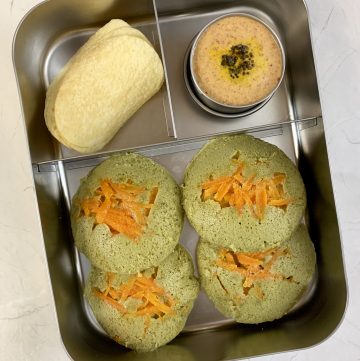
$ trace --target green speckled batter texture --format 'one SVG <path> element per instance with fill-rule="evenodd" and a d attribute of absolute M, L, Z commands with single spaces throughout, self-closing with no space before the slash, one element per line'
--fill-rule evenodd
<path fill-rule="evenodd" d="M 267 279 L 254 281 L 254 287 L 250 289 L 246 296 L 242 286 L 245 278 L 239 273 L 225 269 L 216 265 L 218 254 L 220 248 L 202 240 L 198 243 L 197 254 L 197 259 L 201 285 L 218 310 L 226 316 L 234 319 L 238 322 L 254 324 L 278 319 L 285 315 L 298 301 L 304 293 L 312 279 L 315 271 L 316 256 L 312 242 L 304 225 L 300 225 L 290 240 L 280 246 L 288 250 L 287 254 L 279 257 L 271 267 L 271 273 L 282 275 L 286 278 L 290 277 L 291 281 L 280 279 L 273 280 Z M 262 300 L 257 294 L 256 287 L 260 288 L 264 294 Z"/>
<path fill-rule="evenodd" d="M 151 318 L 149 328 L 144 332 L 146 316 L 137 316 L 129 314 L 123 315 L 113 307 L 99 298 L 93 291 L 94 287 L 99 289 L 103 292 L 107 286 L 107 273 L 93 267 L 86 283 L 85 291 L 85 295 L 93 311 L 96 318 L 110 337 L 119 337 L 121 344 L 136 351 L 143 352 L 151 351 L 169 342 L 180 333 L 193 306 L 194 301 L 199 293 L 199 281 L 193 276 L 194 271 L 193 264 L 190 256 L 184 248 L 180 245 L 158 266 L 155 280 L 158 285 L 174 298 L 175 302 L 173 309 L 176 313 L 172 315 L 169 314 L 157 319 Z M 117 274 L 113 283 L 114 287 L 119 287 L 133 276 Z M 144 272 L 145 276 L 149 276 L 155 273 L 155 268 L 150 268 Z"/>
<path fill-rule="evenodd" d="M 183 224 L 183 210 L 181 206 L 180 189 L 167 171 L 161 166 L 150 159 L 135 153 L 123 153 L 111 157 L 92 170 L 86 178 L 82 180 L 79 188 L 72 201 L 71 216 L 71 225 L 76 246 L 86 255 L 94 266 L 107 271 L 129 274 L 157 265 L 172 252 L 179 240 Z M 99 186 L 102 179 L 110 179 L 116 183 L 130 180 L 136 185 L 145 187 L 149 190 L 154 187 L 158 187 L 157 197 L 148 217 L 144 232 L 136 242 L 121 234 L 112 235 L 108 225 L 100 224 L 94 226 L 95 218 L 91 217 L 80 216 L 81 204 L 84 199 L 92 197 Z"/>
<path fill-rule="evenodd" d="M 289 239 L 301 220 L 306 204 L 306 197 L 305 188 L 300 173 L 292 162 L 278 147 L 248 135 L 237 135 L 220 137 L 209 142 L 201 149 L 188 166 L 185 174 L 183 188 L 183 204 L 187 217 L 200 236 L 213 244 L 225 246 L 233 250 L 246 252 L 257 251 L 278 245 Z M 229 176 L 237 169 L 237 163 L 231 158 L 235 156 L 244 163 L 243 175 L 249 177 L 254 174 L 256 175 L 255 181 L 262 178 L 270 178 L 277 172 L 286 174 L 286 180 L 284 186 L 285 195 L 295 200 L 288 206 L 286 211 L 278 207 L 266 206 L 264 218 L 260 221 L 251 214 L 249 208 L 245 205 L 241 216 L 234 207 L 221 208 L 219 203 L 210 199 L 204 202 L 201 199 L 201 184 L 213 177 Z"/>
<path fill-rule="evenodd" d="M 118 361 L 196 361 L 193 355 L 192 351 L 183 346 L 173 345 L 166 345 L 155 350 L 151 352 L 146 353 L 128 352 L 121 355 L 121 359 Z"/>

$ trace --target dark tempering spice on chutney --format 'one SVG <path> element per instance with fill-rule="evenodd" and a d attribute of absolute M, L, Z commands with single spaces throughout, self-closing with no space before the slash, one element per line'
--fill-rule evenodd
<path fill-rule="evenodd" d="M 253 54 L 248 46 L 243 44 L 239 44 L 231 47 L 227 53 L 221 56 L 221 66 L 228 68 L 229 76 L 234 79 L 237 78 L 241 75 L 245 76 L 250 74 L 250 70 L 255 67 L 255 62 L 253 58 Z"/>
<path fill-rule="evenodd" d="M 193 75 L 200 89 L 210 98 L 219 103 L 234 106 L 241 106 L 252 105 L 266 98 L 278 85 L 283 71 L 282 54 L 280 46 L 270 30 L 261 22 L 249 17 L 240 15 L 234 15 L 221 18 L 208 26 L 198 39 L 193 57 Z"/>

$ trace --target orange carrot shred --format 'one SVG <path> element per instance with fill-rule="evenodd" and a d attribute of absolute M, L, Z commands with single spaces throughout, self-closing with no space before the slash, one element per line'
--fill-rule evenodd
<path fill-rule="evenodd" d="M 224 176 L 208 180 L 201 184 L 202 193 L 201 196 L 202 201 L 212 200 L 219 203 L 221 208 L 232 207 L 236 208 L 238 213 L 241 214 L 245 205 L 252 215 L 261 221 L 265 214 L 265 210 L 267 206 L 279 207 L 285 210 L 287 206 L 293 202 L 292 199 L 285 197 L 284 190 L 284 184 L 286 180 L 286 175 L 282 173 L 274 173 L 271 178 L 265 178 L 255 181 L 255 173 L 249 177 L 245 177 L 242 172 L 245 166 L 243 162 L 240 162 L 235 172 L 230 176 Z"/>
<path fill-rule="evenodd" d="M 288 280 L 285 276 L 271 272 L 272 264 L 280 257 L 288 254 L 288 250 L 281 248 L 275 248 L 262 252 L 253 253 L 239 252 L 236 253 L 225 249 L 220 250 L 216 261 L 216 265 L 229 271 L 240 273 L 244 278 L 242 286 L 246 296 L 252 287 L 260 287 L 254 283 L 258 280 Z M 264 296 L 261 290 L 255 290 L 255 294 L 262 297 Z"/>
<path fill-rule="evenodd" d="M 95 288 L 94 291 L 96 296 L 100 298 L 118 310 L 122 313 L 126 313 L 126 308 L 121 304 L 117 302 L 112 298 L 108 296 L 106 296 L 99 290 Z"/>
<path fill-rule="evenodd" d="M 216 186 L 213 186 L 204 190 L 202 197 L 204 201 L 205 201 L 213 196 L 218 190 L 218 186 L 214 185 Z"/>
<path fill-rule="evenodd" d="M 106 216 L 111 206 L 111 202 L 110 198 L 106 198 L 103 202 L 98 209 L 96 213 L 96 222 L 99 224 L 103 223 Z"/>
<path fill-rule="evenodd" d="M 242 185 L 242 189 L 246 192 L 250 190 L 251 190 L 251 189 L 253 185 L 253 181 L 255 177 L 254 175 L 250 176 Z"/>
<path fill-rule="evenodd" d="M 222 183 L 214 197 L 214 201 L 215 200 L 219 202 L 220 202 L 228 192 L 232 184 L 232 180 L 230 178 L 230 181 Z"/>
<path fill-rule="evenodd" d="M 95 224 L 106 224 L 110 229 L 113 234 L 121 233 L 136 242 L 143 232 L 146 224 L 149 213 L 155 201 L 158 191 L 158 187 L 154 187 L 148 191 L 143 187 L 136 186 L 129 181 L 122 183 L 115 183 L 108 179 L 101 179 L 99 187 L 92 198 L 84 199 L 81 205 L 81 214 L 85 216 L 93 216 L 95 219 Z M 144 199 L 144 194 L 146 197 L 146 192 L 149 192 L 149 203 L 145 203 L 139 199 Z"/>
<path fill-rule="evenodd" d="M 263 218 L 264 213 L 267 202 L 267 196 L 266 189 L 263 183 L 261 183 L 257 186 L 255 195 L 256 203 L 256 213 L 258 218 L 261 219 Z"/>
<path fill-rule="evenodd" d="M 114 192 L 111 186 L 111 181 L 109 180 L 102 180 L 100 183 L 101 192 L 105 197 L 110 199 Z"/>
<path fill-rule="evenodd" d="M 241 265 L 242 264 L 248 266 L 258 266 L 262 264 L 262 261 L 256 258 L 252 257 L 249 256 L 244 253 L 240 253 L 236 255 L 237 258 Z"/>
<path fill-rule="evenodd" d="M 173 306 L 176 302 L 171 295 L 166 292 L 161 286 L 157 284 L 153 275 L 147 277 L 140 273 L 138 276 L 132 277 L 125 283 L 116 288 L 113 285 L 115 274 L 107 273 L 107 287 L 103 292 L 96 288 L 93 289 L 95 295 L 113 307 L 121 313 L 136 316 L 146 316 L 144 323 L 144 332 L 146 332 L 150 324 L 150 319 L 162 317 L 166 315 L 170 315 L 174 313 Z M 137 307 L 136 310 L 129 311 L 126 307 L 126 301 L 131 298 L 142 301 Z"/>
<path fill-rule="evenodd" d="M 268 204 L 274 206 L 286 206 L 292 202 L 291 199 L 273 199 L 269 201 Z"/>
<path fill-rule="evenodd" d="M 220 177 L 214 180 L 210 180 L 206 182 L 203 183 L 202 186 L 203 189 L 207 189 L 212 187 L 215 186 L 220 185 L 224 182 L 230 181 L 231 179 L 231 177 L 227 176 L 223 177 Z"/>

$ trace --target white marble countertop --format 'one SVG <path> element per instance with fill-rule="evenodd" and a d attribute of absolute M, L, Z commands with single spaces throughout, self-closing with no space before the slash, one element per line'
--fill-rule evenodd
<path fill-rule="evenodd" d="M 60 361 L 69 360 L 61 341 L 58 329 L 38 216 L 30 162 L 12 63 L 11 53 L 12 37 L 21 17 L 40 0 L 1 0 L 0 5 L 0 72 L 1 76 L 0 99 L 0 177 L 1 181 L 0 194 L 0 283 L 3 287 L 0 293 L 0 360 Z M 360 269 L 360 127 L 360 0 L 307 0 L 310 17 L 314 51 L 334 190 L 341 232 L 349 295 L 347 310 L 343 322 L 334 334 L 321 344 L 309 349 L 260 358 L 265 360 L 347 360 L 360 360 L 360 289 L 359 285 Z"/>

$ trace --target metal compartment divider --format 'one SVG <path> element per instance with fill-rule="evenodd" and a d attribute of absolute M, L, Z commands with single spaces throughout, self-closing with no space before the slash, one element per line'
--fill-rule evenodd
<path fill-rule="evenodd" d="M 318 120 L 322 118 L 321 115 L 307 118 L 283 121 L 273 125 L 268 125 L 244 129 L 238 132 L 234 131 L 225 132 L 208 136 L 200 136 L 193 138 L 146 146 L 99 152 L 95 154 L 85 155 L 78 155 L 65 158 L 61 158 L 35 163 L 33 163 L 33 172 L 39 172 L 56 171 L 58 162 L 63 162 L 66 164 L 81 162 L 90 162 L 93 160 L 94 165 L 99 163 L 98 159 L 104 159 L 107 157 L 120 151 L 125 152 L 135 151 L 144 155 L 156 155 L 168 153 L 178 152 L 182 149 L 189 148 L 198 148 L 199 144 L 204 145 L 209 140 L 220 135 L 239 134 L 244 133 L 260 137 L 265 137 L 281 133 L 283 127 L 290 126 L 294 127 L 296 125 L 300 129 L 304 129 L 318 125 Z M 296 134 L 295 127 L 294 129 L 294 134 Z"/>

